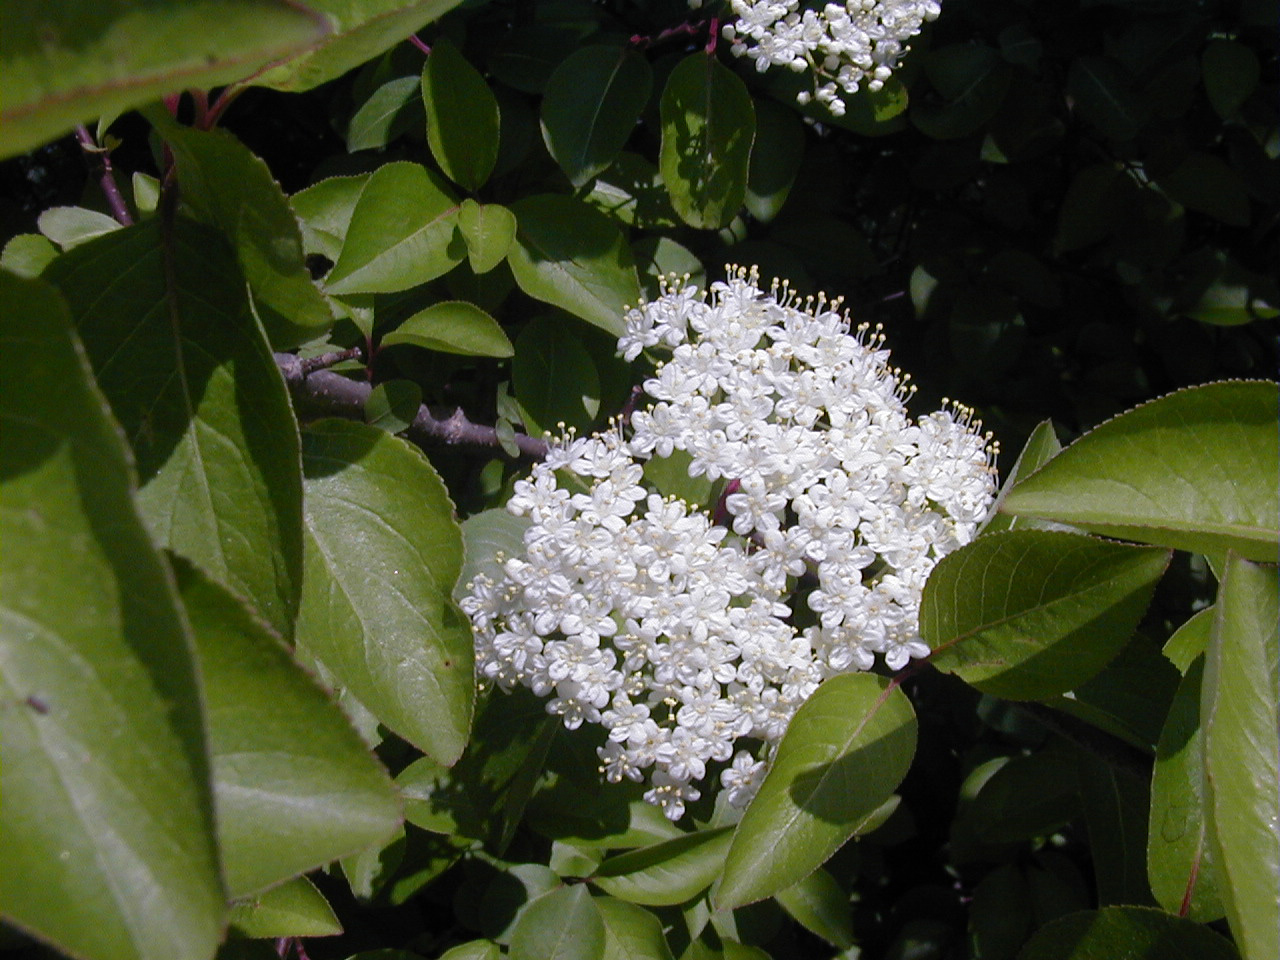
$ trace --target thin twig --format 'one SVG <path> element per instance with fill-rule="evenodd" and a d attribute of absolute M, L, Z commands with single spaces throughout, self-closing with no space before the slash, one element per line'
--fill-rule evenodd
<path fill-rule="evenodd" d="M 109 150 L 98 145 L 95 139 L 84 124 L 75 126 L 76 136 L 85 152 L 97 157 L 101 165 L 100 186 L 115 219 L 123 226 L 130 226 L 134 222 L 124 198 L 115 179 L 114 172 L 111 162 Z"/>
<path fill-rule="evenodd" d="M 353 380 L 325 369 L 308 372 L 304 369 L 305 361 L 293 354 L 277 353 L 274 357 L 299 410 L 310 414 L 328 415 L 363 421 L 365 404 L 373 388 L 369 383 Z M 502 449 L 495 428 L 471 422 L 460 408 L 445 414 L 438 414 L 423 404 L 406 432 L 407 438 L 419 446 L 443 445 Z M 541 460 L 548 453 L 545 440 L 517 433 L 513 439 L 522 456 Z"/>

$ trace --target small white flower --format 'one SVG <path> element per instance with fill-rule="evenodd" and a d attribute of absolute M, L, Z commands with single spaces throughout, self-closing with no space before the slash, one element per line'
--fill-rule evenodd
<path fill-rule="evenodd" d="M 929 572 L 942 556 L 971 539 L 994 499 L 993 449 L 966 408 L 953 404 L 913 422 L 906 416 L 904 384 L 889 364 L 881 334 L 850 325 L 825 298 L 797 300 L 782 283 L 763 291 L 754 272 L 735 270 L 704 297 L 679 278 L 665 280 L 659 299 L 630 311 L 618 349 L 630 357 L 654 347 L 672 351 L 644 386 L 652 401 L 631 416 L 629 437 L 616 427 L 594 437 L 553 439 L 550 456 L 515 486 L 508 509 L 530 518 L 522 554 L 503 560 L 499 579 L 478 575 L 461 605 L 473 622 L 478 672 L 505 689 L 526 685 L 570 728 L 599 723 L 608 737 L 599 754 L 605 778 L 649 783 L 645 797 L 675 819 L 700 795 L 694 784 L 717 772 L 732 804 L 749 802 L 795 712 L 827 676 L 870 669 L 878 657 L 893 670 L 929 653 L 918 632 L 919 599 Z M 644 462 L 677 455 L 687 458 L 689 475 L 718 481 L 713 503 L 691 504 L 654 492 L 645 482 Z M 816 20 L 780 3 L 792 32 L 814 31 Z M 819 622 L 802 630 L 792 626 L 804 603 Z M 748 737 L 762 742 L 754 755 L 739 746 Z"/>

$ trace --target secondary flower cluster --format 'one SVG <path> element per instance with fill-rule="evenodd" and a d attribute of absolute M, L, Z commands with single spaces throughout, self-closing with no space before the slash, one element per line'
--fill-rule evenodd
<path fill-rule="evenodd" d="M 797 98 L 802 105 L 815 98 L 837 116 L 843 115 L 846 109 L 841 94 L 855 94 L 864 80 L 871 91 L 880 89 L 907 50 L 906 41 L 920 32 L 924 22 L 936 19 L 940 12 L 939 0 L 846 0 L 842 3 L 830 2 L 818 9 L 802 5 L 800 0 L 730 0 L 730 6 L 738 20 L 723 27 L 723 36 L 732 42 L 732 53 L 751 57 L 761 73 L 776 64 L 800 72 L 811 69 L 822 82 L 815 84 L 815 92 L 802 91 Z M 691 6 L 701 6 L 701 0 L 691 0 Z"/>
<path fill-rule="evenodd" d="M 652 348 L 673 350 L 643 387 L 653 402 L 602 434 L 553 440 L 550 455 L 516 486 L 507 509 L 529 519 L 522 555 L 504 559 L 500 581 L 479 575 L 462 605 L 474 623 L 478 670 L 499 687 L 529 686 L 571 730 L 588 721 L 608 730 L 600 756 L 608 780 L 648 781 L 647 799 L 678 819 L 713 765 L 732 803 L 746 804 L 762 779 L 768 757 L 798 708 L 827 676 L 872 668 L 878 655 L 893 670 L 929 651 L 918 635 L 918 607 L 924 582 L 939 558 L 972 538 L 994 499 L 993 448 L 965 409 L 953 405 L 912 422 L 906 414 L 904 377 L 889 366 L 881 335 L 863 326 L 851 332 L 837 301 L 797 300 L 777 284 L 765 293 L 754 271 L 736 270 L 707 297 L 672 278 L 658 299 L 629 312 L 619 349 L 629 361 Z M 650 489 L 644 465 L 654 458 L 675 458 L 689 476 L 711 480 L 708 504 L 692 504 Z"/>

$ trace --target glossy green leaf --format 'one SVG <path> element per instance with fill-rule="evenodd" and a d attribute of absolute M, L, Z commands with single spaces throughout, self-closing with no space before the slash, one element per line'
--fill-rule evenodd
<path fill-rule="evenodd" d="M 235 598 L 186 563 L 175 564 L 178 585 L 196 643 L 208 721 L 219 844 L 228 892 L 234 898 L 244 897 L 366 847 L 390 833 L 399 822 L 399 802 L 389 777 L 370 753 L 335 703 L 293 660 L 288 651 Z"/>
<path fill-rule="evenodd" d="M 747 187 L 750 158 L 756 123 L 753 102 L 743 81 L 711 55 L 697 51 L 679 63 L 669 76 L 660 104 L 662 130 L 659 167 L 676 212 L 688 225 L 703 229 L 716 229 L 727 225 L 742 207 Z"/>
<path fill-rule="evenodd" d="M 1077 912 L 1049 923 L 1039 929 L 1018 955 L 1018 960 L 1170 960 L 1239 960 L 1239 955 L 1228 940 L 1200 924 L 1153 909 L 1136 906 L 1113 906 L 1101 909 Z"/>
<path fill-rule="evenodd" d="M 1280 577 L 1275 566 L 1261 566 L 1230 553 L 1222 579 L 1204 671 L 1200 705 L 1204 756 L 1205 808 L 1209 821 L 1209 835 L 1222 882 L 1219 887 L 1231 930 L 1245 958 L 1263 958 L 1280 955 L 1280 833 L 1280 709 L 1277 702 L 1280 695 Z"/>
<path fill-rule="evenodd" d="M 755 101 L 756 135 L 751 152 L 745 205 L 757 220 L 767 223 L 776 217 L 786 200 L 803 161 L 805 145 L 805 130 L 803 122 L 792 108 L 770 100 Z"/>
<path fill-rule="evenodd" d="M 1201 56 L 1201 62 L 1205 92 L 1216 113 L 1225 120 L 1233 118 L 1239 111 L 1244 102 L 1257 87 L 1261 71 L 1258 56 L 1252 48 L 1241 42 L 1225 39 L 1213 39 L 1205 48 Z"/>
<path fill-rule="evenodd" d="M 1276 429 L 1278 387 L 1273 382 L 1229 381 L 1185 389 L 1147 403 L 1102 424 L 1078 440 L 1008 494 L 1001 508 L 1003 512 L 1067 523 L 1098 533 L 1203 553 L 1222 554 L 1230 547 L 1249 559 L 1275 562 L 1280 544 L 1280 499 L 1276 495 L 1276 463 L 1280 461 L 1280 441 Z"/>
<path fill-rule="evenodd" d="M 1207 650 L 1214 616 L 1213 607 L 1209 607 L 1195 614 L 1182 624 L 1166 642 L 1163 651 L 1166 658 L 1170 660 L 1181 673 L 1185 674 L 1193 661 Z"/>
<path fill-rule="evenodd" d="M 1207 832 L 1208 825 L 1204 812 L 1203 741 L 1200 719 L 1200 697 L 1204 659 L 1198 656 L 1188 667 L 1167 716 L 1159 744 L 1152 778 L 1147 853 L 1147 872 L 1152 893 L 1161 907 L 1174 914 L 1186 907 L 1189 918 L 1201 922 L 1210 922 L 1225 916 L 1218 890 L 1219 873 Z"/>
<path fill-rule="evenodd" d="M 498 204 L 479 204 L 468 197 L 461 205 L 459 212 L 459 226 L 466 244 L 469 264 L 475 274 L 484 274 L 495 268 L 507 255 L 515 236 L 516 228 L 516 218 L 508 208 Z"/>
<path fill-rule="evenodd" d="M 217 228 L 232 246 L 253 296 L 255 309 L 274 348 L 284 349 L 315 338 L 333 324 L 332 314 L 305 266 L 299 226 L 289 203 L 264 162 L 230 134 L 223 130 L 202 131 L 166 123 L 160 130 L 175 154 L 176 170 L 184 199 L 203 221 Z"/>
<path fill-rule="evenodd" d="M 639 286 L 631 253 L 617 227 L 609 219 L 580 200 L 556 195 L 539 195 L 522 199 L 511 205 L 518 222 L 516 240 L 507 257 L 517 283 L 528 296 L 563 308 L 615 336 L 621 335 L 625 310 L 639 301 Z"/>
<path fill-rule="evenodd" d="M 981 691 L 1008 699 L 1041 699 L 1073 689 L 1091 678 L 1112 660 L 1129 639 L 1170 559 L 1168 550 L 1130 546 L 1063 532 L 1014 530 L 983 537 L 944 558 L 929 577 L 921 604 L 920 631 L 934 652 L 930 659 L 938 669 L 955 674 Z"/>
<path fill-rule="evenodd" d="M 511 357 L 514 351 L 510 341 L 502 329 L 489 314 L 472 304 L 464 301 L 445 301 L 433 305 L 411 316 L 393 331 L 382 338 L 381 345 L 385 347 L 401 344 L 409 344 L 427 349 L 472 356 Z"/>
<path fill-rule="evenodd" d="M 1 157 L 23 153 L 69 131 L 76 124 L 107 114 L 116 114 L 186 88 L 205 89 L 245 77 L 267 63 L 312 47 L 329 33 L 329 24 L 312 7 L 272 0 L 170 0 L 145 4 L 88 4 L 67 0 L 0 4 L 0 68 L 5 78 L 0 97 L 0 127 L 5 131 Z"/>
<path fill-rule="evenodd" d="M 793 886 L 775 894 L 775 899 L 790 916 L 811 932 L 840 949 L 847 949 L 855 945 L 849 897 L 830 873 L 820 868 Z"/>
<path fill-rule="evenodd" d="M 140 480 L 139 506 L 156 542 L 189 559 L 245 600 L 282 636 L 291 637 L 302 575 L 301 484 L 296 423 L 285 387 L 245 295 L 244 281 L 222 239 L 206 228 L 180 220 L 168 231 L 157 219 L 107 235 L 63 255 L 46 272 L 66 295 L 95 375 L 133 449 Z M 103 292 L 128 282 L 129 296 L 103 296 Z"/>
<path fill-rule="evenodd" d="M 1137 88 L 1132 77 L 1120 63 L 1107 57 L 1086 54 L 1074 60 L 1070 67 L 1067 82 L 1067 89 L 1073 99 L 1075 108 L 1108 138 L 1121 141 L 1134 138 L 1150 118 L 1150 107 Z"/>
<path fill-rule="evenodd" d="M 427 139 L 432 155 L 448 177 L 464 189 L 473 192 L 486 182 L 493 170 L 498 154 L 500 121 L 498 104 L 483 77 L 448 40 L 442 38 L 435 43 L 424 67 L 421 78 L 422 94 L 427 113 Z"/>
<path fill-rule="evenodd" d="M 93 960 L 207 960 L 220 938 L 225 899 L 218 869 L 203 719 L 194 655 L 175 592 L 138 513 L 127 451 L 72 333 L 67 307 L 48 284 L 0 274 L 0 339 L 6 355 L 24 358 L 0 379 L 0 418 L 6 443 L 0 485 L 0 697 L 3 701 L 4 785 L 0 814 L 0 916 L 68 953 Z"/>
<path fill-rule="evenodd" d="M 604 924 L 586 885 L 561 886 L 545 894 L 530 903 L 517 921 L 513 930 L 508 955 L 512 960 L 598 960 L 605 946 Z"/>
<path fill-rule="evenodd" d="M 403 440 L 362 424 L 326 419 L 308 427 L 303 436 L 306 543 L 304 587 L 298 627 L 298 642 L 325 665 L 382 723 L 441 763 L 453 764 L 466 744 L 473 704 L 473 649 L 469 624 L 450 598 L 462 563 L 462 540 L 447 491 L 424 455 Z"/>
<path fill-rule="evenodd" d="M 319 937 L 339 935 L 344 931 L 327 900 L 306 877 L 300 876 L 257 896 L 233 904 L 230 915 L 230 926 L 241 936 L 255 938 L 299 937 Z"/>
<path fill-rule="evenodd" d="M 106 214 L 81 207 L 59 206 L 44 210 L 37 219 L 38 228 L 43 235 L 64 250 L 70 249 L 96 237 L 121 229 L 121 224 Z"/>
<path fill-rule="evenodd" d="M 656 915 L 635 904 L 605 896 L 593 899 L 604 925 L 605 941 L 600 960 L 674 960 L 663 931 L 662 923 Z"/>
<path fill-rule="evenodd" d="M 392 140 L 406 132 L 409 127 L 422 119 L 419 76 L 395 77 L 374 91 L 352 116 L 347 126 L 346 139 L 348 152 L 385 147 Z"/>
<path fill-rule="evenodd" d="M 412 424 L 418 413 L 422 402 L 421 388 L 416 382 L 407 380 L 390 380 L 376 385 L 366 399 L 364 409 L 366 422 L 392 434 L 403 432 Z"/>
<path fill-rule="evenodd" d="M 560 433 L 560 423 L 583 431 L 590 426 L 599 412 L 600 383 L 598 373 L 590 355 L 572 331 L 568 322 L 558 317 L 541 317 L 528 324 L 517 339 L 515 357 L 512 363 L 512 373 L 516 396 L 525 412 L 534 421 L 525 424 L 527 431 L 535 435 L 545 430 Z"/>
<path fill-rule="evenodd" d="M 355 205 L 340 255 L 325 283 L 329 293 L 340 294 L 398 292 L 439 277 L 454 267 L 466 254 L 465 244 L 457 227 L 458 205 L 439 177 L 418 164 L 400 161 L 384 164 L 370 176 Z"/>
<path fill-rule="evenodd" d="M 452 948 L 441 955 L 439 960 L 499 960 L 501 955 L 498 945 L 492 941 L 482 940 L 475 940 Z"/>
<path fill-rule="evenodd" d="M 288 91 L 305 91 L 341 75 L 373 58 L 445 14 L 457 4 L 458 0 L 306 0 L 307 7 L 322 12 L 332 26 L 331 32 L 310 51 L 275 64 L 252 78 L 252 83 Z"/>
<path fill-rule="evenodd" d="M 1061 451 L 1062 447 L 1050 420 L 1044 420 L 1035 427 L 1010 471 L 1007 475 L 986 520 L 980 529 L 980 533 L 993 533 L 1015 528 L 1028 529 L 1043 529 L 1052 527 L 1042 522 L 1038 526 L 1034 520 L 1012 516 L 998 511 L 1007 493 L 1019 480 L 1036 471 Z"/>
<path fill-rule="evenodd" d="M 675 905 L 689 900 L 706 889 L 721 871 L 733 836 L 728 828 L 687 834 L 605 859 L 590 879 L 592 883 L 618 899 L 642 905 L 657 906 Z"/>
<path fill-rule="evenodd" d="M 627 46 L 588 46 L 573 53 L 557 66 L 547 82 L 541 108 L 542 135 L 548 150 L 575 188 L 581 187 L 612 164 L 631 134 L 648 99 L 652 83 L 652 72 L 646 60 Z"/>
<path fill-rule="evenodd" d="M 916 721 L 909 699 L 888 680 L 871 674 L 845 674 L 826 680 L 791 720 L 766 779 L 736 829 L 716 901 L 721 909 L 736 907 L 787 889 L 812 872 L 862 829 L 905 776 L 915 750 Z"/>
<path fill-rule="evenodd" d="M 293 195 L 289 201 L 300 223 L 304 251 L 309 254 L 319 253 L 335 262 L 342 248 L 355 205 L 371 174 L 327 178 Z"/>
<path fill-rule="evenodd" d="M 31 279 L 39 277 L 46 266 L 56 258 L 59 252 L 50 240 L 39 234 L 18 234 L 7 241 L 0 256 L 0 267 L 18 276 Z"/>

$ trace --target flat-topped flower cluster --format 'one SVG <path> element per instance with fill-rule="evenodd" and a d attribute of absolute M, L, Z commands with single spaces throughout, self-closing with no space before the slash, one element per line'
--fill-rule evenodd
<path fill-rule="evenodd" d="M 751 57 L 761 73 L 776 64 L 799 72 L 812 69 L 818 81 L 813 92 L 804 91 L 797 97 L 802 104 L 814 99 L 826 105 L 835 116 L 842 116 L 845 110 L 842 94 L 854 94 L 864 82 L 872 92 L 881 88 L 907 50 L 907 40 L 919 33 L 924 23 L 936 19 L 940 12 L 939 0 L 847 0 L 810 7 L 797 0 L 730 0 L 730 6 L 737 19 L 723 27 L 723 34 L 731 43 L 734 55 Z M 701 6 L 701 0 L 690 0 L 692 7 Z"/>
<path fill-rule="evenodd" d="M 479 575 L 462 605 L 474 623 L 478 671 L 501 688 L 528 686 L 572 729 L 589 722 L 608 730 L 600 756 L 607 779 L 648 782 L 647 798 L 676 820 L 712 767 L 738 806 L 751 799 L 792 716 L 827 676 L 870 669 L 879 657 L 892 670 L 930 652 L 918 634 L 918 608 L 925 579 L 940 557 L 972 539 L 994 498 L 993 447 L 964 408 L 952 405 L 912 422 L 906 414 L 904 377 L 890 367 L 882 336 L 864 326 L 851 331 L 837 301 L 792 298 L 783 285 L 762 291 L 754 271 L 735 270 L 707 296 L 671 277 L 658 299 L 629 312 L 618 348 L 629 361 L 646 351 L 672 351 L 643 387 L 651 402 L 601 435 L 553 439 L 548 457 L 517 485 L 507 509 L 530 519 L 521 556 L 505 558 L 500 581 Z M 686 464 L 688 475 L 713 481 L 709 503 L 690 504 L 650 488 L 643 473 L 646 460 L 673 457 Z"/>

